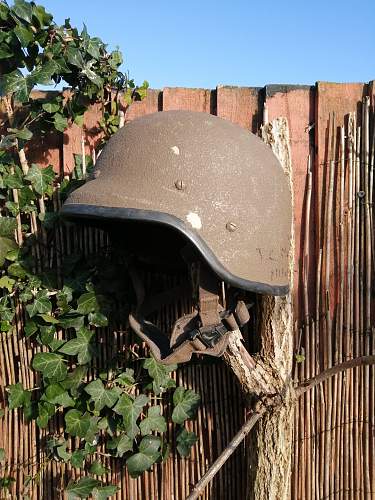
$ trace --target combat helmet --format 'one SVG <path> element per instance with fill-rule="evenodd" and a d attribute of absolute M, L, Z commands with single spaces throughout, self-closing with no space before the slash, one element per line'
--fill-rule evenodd
<path fill-rule="evenodd" d="M 175 251 L 167 236 L 180 240 L 179 251 L 188 267 L 190 279 L 187 287 L 183 287 L 193 298 L 196 307 L 192 313 L 180 317 L 173 326 L 171 337 L 163 332 L 146 318 L 152 310 L 176 296 L 181 290 L 168 290 L 156 297 L 146 297 L 133 256 L 129 260 L 129 273 L 132 279 L 138 302 L 136 310 L 129 315 L 130 325 L 142 339 L 148 343 L 156 359 L 166 364 L 188 361 L 194 352 L 219 356 L 225 350 L 230 332 L 243 326 L 249 319 L 247 308 L 238 291 L 248 291 L 262 294 L 287 295 L 289 274 L 288 262 L 291 222 L 291 194 L 287 177 L 272 150 L 255 135 L 235 124 L 210 114 L 177 110 L 149 114 L 128 123 L 115 134 L 105 146 L 88 181 L 69 196 L 62 209 L 63 215 L 70 218 L 110 224 L 114 233 L 125 233 L 125 241 L 136 243 L 141 241 L 144 249 L 158 248 L 159 253 Z M 219 291 L 223 282 L 231 289 L 229 304 L 220 303 Z"/>

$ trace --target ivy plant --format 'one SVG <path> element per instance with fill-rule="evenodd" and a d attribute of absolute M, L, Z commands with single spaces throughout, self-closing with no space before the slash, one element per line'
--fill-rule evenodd
<path fill-rule="evenodd" d="M 183 426 L 187 420 L 195 417 L 200 395 L 176 385 L 171 375 L 176 368 L 158 364 L 153 358 L 140 359 L 131 351 L 118 353 L 98 370 L 95 359 L 100 353 L 99 330 L 115 320 L 119 309 L 113 306 L 121 293 L 125 303 L 131 295 L 126 280 L 121 280 L 114 299 L 114 278 L 108 288 L 108 275 L 119 277 L 119 265 L 106 249 L 103 254 L 86 257 L 72 253 L 64 257 L 58 250 L 58 238 L 66 229 L 56 210 L 56 200 L 63 199 L 86 179 L 83 165 L 90 170 L 93 159 L 76 155 L 74 172 L 70 179 L 59 176 L 54 165 L 42 167 L 27 160 L 35 142 L 66 130 L 73 123 L 84 128 L 84 112 L 95 103 L 101 104 L 102 117 L 98 126 L 105 142 L 120 126 L 120 108 L 146 96 L 148 82 L 139 87 L 120 69 L 123 61 L 120 50 L 109 51 L 100 38 L 90 36 L 85 25 L 80 32 L 66 19 L 62 26 L 57 25 L 43 6 L 23 0 L 15 0 L 12 5 L 0 0 L 0 92 L 2 112 L 0 158 L 0 335 L 16 335 L 16 322 L 23 318 L 23 334 L 32 345 L 39 346 L 30 365 L 37 375 L 37 387 L 24 387 L 20 380 L 7 387 L 9 410 L 22 409 L 26 420 L 34 420 L 41 429 L 50 429 L 57 414 L 63 415 L 64 432 L 49 432 L 46 442 L 47 463 L 54 460 L 85 470 L 85 476 L 67 486 L 68 498 L 108 498 L 116 493 L 117 487 L 101 479 L 108 471 L 98 447 L 106 446 L 104 456 L 125 462 L 132 477 L 137 477 L 168 456 L 169 446 L 165 438 L 167 423 L 160 402 L 167 391 L 174 391 L 171 418 L 175 428 L 178 452 L 186 457 L 197 438 Z M 42 93 L 32 92 L 41 85 L 65 85 L 67 90 Z M 15 479 L 9 473 L 0 475 L 0 489 L 10 489 Z M 7 463 L 4 450 L 0 450 L 0 467 L 13 468 Z M 79 445 L 70 450 L 68 439 L 78 438 Z"/>

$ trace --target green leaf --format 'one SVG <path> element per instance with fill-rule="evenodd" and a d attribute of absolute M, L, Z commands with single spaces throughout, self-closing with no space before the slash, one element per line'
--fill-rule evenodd
<path fill-rule="evenodd" d="M 98 475 L 102 475 L 107 473 L 111 470 L 110 469 L 106 468 L 102 463 L 96 460 L 90 465 L 89 471 L 91 474 Z"/>
<path fill-rule="evenodd" d="M 44 401 L 40 401 L 38 404 L 38 409 L 37 424 L 41 429 L 46 428 L 51 417 L 54 415 L 55 411 L 55 406 L 52 404 L 48 402 Z"/>
<path fill-rule="evenodd" d="M 161 442 L 160 438 L 153 436 L 148 436 L 143 438 L 140 444 L 139 448 L 139 452 L 135 454 L 128 458 L 126 462 L 130 476 L 136 478 L 151 467 L 161 456 L 160 450 Z"/>
<path fill-rule="evenodd" d="M 46 389 L 45 396 L 48 402 L 62 406 L 65 408 L 70 407 L 75 407 L 75 401 L 71 397 L 67 391 L 59 384 L 50 384 Z"/>
<path fill-rule="evenodd" d="M 40 314 L 51 313 L 52 305 L 49 299 L 45 290 L 40 290 L 36 295 L 32 304 L 26 305 L 26 309 L 30 317 Z"/>
<path fill-rule="evenodd" d="M 108 318 L 103 314 L 99 312 L 95 312 L 93 313 L 89 313 L 88 318 L 89 323 L 97 327 L 104 327 L 108 325 Z"/>
<path fill-rule="evenodd" d="M 161 433 L 166 432 L 167 428 L 166 420 L 161 414 L 161 407 L 159 406 L 149 407 L 147 417 L 140 424 L 140 429 L 143 436 L 150 434 L 154 431 L 160 432 Z"/>
<path fill-rule="evenodd" d="M 8 217 L 4 216 L 0 218 L 0 236 L 2 237 L 13 238 L 14 236 L 14 231 L 16 230 L 17 226 L 17 222 L 15 218 L 13 217 Z"/>
<path fill-rule="evenodd" d="M 4 461 L 6 455 L 5 454 L 5 450 L 4 448 L 0 448 L 0 462 Z"/>
<path fill-rule="evenodd" d="M 30 181 L 34 189 L 39 195 L 43 195 L 51 190 L 53 182 L 55 178 L 55 174 L 51 165 L 47 167 L 43 168 L 37 167 L 39 166 L 33 163 L 28 173 L 25 177 L 26 180 Z"/>
<path fill-rule="evenodd" d="M 30 392 L 24 389 L 21 383 L 17 383 L 7 387 L 8 395 L 8 404 L 10 410 L 17 408 L 22 407 L 30 402 L 31 396 Z"/>
<path fill-rule="evenodd" d="M 33 32 L 20 24 L 14 28 L 14 32 L 18 39 L 22 47 L 26 47 L 33 41 L 34 35 L 33 37 Z"/>
<path fill-rule="evenodd" d="M 94 488 L 100 484 L 100 481 L 90 477 L 83 477 L 75 482 L 69 484 L 66 488 L 66 492 L 68 492 L 68 498 L 86 498 L 92 494 Z"/>
<path fill-rule="evenodd" d="M 126 394 L 123 394 L 118 401 L 116 405 L 112 410 L 119 414 L 123 417 L 123 421 L 126 433 L 133 439 L 139 432 L 139 428 L 137 424 L 137 420 L 142 411 L 143 407 L 147 404 L 149 400 L 147 396 L 143 394 L 137 396 L 135 400 L 130 396 Z"/>
<path fill-rule="evenodd" d="M 42 372 L 43 377 L 47 378 L 52 382 L 58 382 L 64 380 L 67 374 L 67 368 L 62 356 L 58 354 L 54 353 L 39 353 L 34 356 L 32 363 L 32 367 L 37 371 Z"/>
<path fill-rule="evenodd" d="M 81 73 L 85 75 L 88 79 L 98 87 L 101 88 L 103 85 L 103 79 L 96 73 L 91 69 L 91 64 L 89 63 L 83 68 Z"/>
<path fill-rule="evenodd" d="M 60 104 L 57 102 L 52 101 L 42 104 L 42 106 L 43 110 L 49 113 L 53 113 L 57 112 L 60 108 Z"/>
<path fill-rule="evenodd" d="M 39 314 L 38 317 L 39 317 L 45 321 L 46 323 L 51 324 L 58 324 L 59 322 L 56 318 L 49 314 Z"/>
<path fill-rule="evenodd" d="M 1 47 L 0 45 L 0 60 L 7 59 L 14 56 L 14 54 L 4 43 Z"/>
<path fill-rule="evenodd" d="M 134 370 L 129 368 L 126 368 L 125 372 L 120 373 L 114 381 L 116 383 L 122 386 L 130 386 L 134 384 L 135 383 L 134 374 Z"/>
<path fill-rule="evenodd" d="M 77 337 L 68 341 L 61 347 L 59 351 L 65 354 L 73 356 L 78 355 L 78 364 L 86 364 L 90 362 L 92 358 L 94 352 L 94 348 L 92 342 L 92 338 L 95 332 L 84 327 L 77 331 Z"/>
<path fill-rule="evenodd" d="M 84 390 L 91 396 L 91 400 L 95 403 L 95 410 L 100 411 L 105 407 L 112 408 L 118 400 L 119 396 L 118 392 L 114 389 L 106 389 L 100 379 L 96 379 L 87 385 Z"/>
<path fill-rule="evenodd" d="M 183 424 L 185 420 L 189 419 L 194 417 L 200 402 L 200 396 L 192 390 L 186 390 L 182 387 L 178 387 L 174 392 L 173 398 L 174 410 L 173 408 L 172 418 L 173 422 L 179 424 Z"/>
<path fill-rule="evenodd" d="M 71 394 L 72 392 L 73 397 L 85 378 L 88 370 L 87 366 L 77 366 L 73 371 L 69 373 L 66 379 L 61 382 L 62 388 L 70 390 Z"/>
<path fill-rule="evenodd" d="M 24 102 L 28 100 L 30 91 L 32 86 L 22 74 L 18 69 L 10 73 L 3 75 L 0 79 L 0 96 L 5 96 L 9 94 L 14 94 L 17 101 Z"/>
<path fill-rule="evenodd" d="M 68 121 L 67 118 L 60 113 L 56 113 L 53 117 L 53 121 L 55 129 L 61 132 L 64 132 L 68 125 Z"/>
<path fill-rule="evenodd" d="M 67 452 L 67 443 L 65 440 L 61 445 L 56 447 L 56 451 L 58 456 L 66 463 L 67 462 L 71 459 L 71 453 Z"/>
<path fill-rule="evenodd" d="M 79 410 L 73 409 L 67 412 L 65 416 L 66 431 L 73 436 L 77 436 L 83 438 L 85 437 L 90 427 L 90 416 L 88 413 L 82 414 Z"/>
<path fill-rule="evenodd" d="M 186 457 L 190 455 L 191 447 L 196 443 L 198 439 L 195 433 L 193 432 L 189 432 L 185 429 L 182 429 L 179 433 L 177 437 L 177 449 L 180 455 L 184 457 Z"/>
<path fill-rule="evenodd" d="M 106 485 L 108 486 L 97 487 L 93 489 L 92 494 L 94 500 L 106 500 L 110 497 L 114 495 L 115 495 L 119 488 L 117 486 L 113 485 Z"/>
<path fill-rule="evenodd" d="M 8 276 L 5 275 L 0 278 L 0 288 L 5 288 L 9 291 L 7 292 L 12 292 L 13 288 L 14 285 L 16 281 Z"/>
<path fill-rule="evenodd" d="M 21 19 L 26 21 L 27 23 L 31 23 L 32 15 L 32 4 L 23 0 L 15 0 L 13 6 L 11 10 Z"/>
<path fill-rule="evenodd" d="M 24 330 L 26 337 L 29 337 L 38 331 L 38 328 L 35 322 L 31 320 L 27 320 L 24 327 Z"/>
<path fill-rule="evenodd" d="M 155 395 L 159 395 L 169 388 L 175 387 L 176 383 L 170 376 L 170 372 L 171 372 L 177 369 L 177 365 L 164 365 L 157 362 L 152 356 L 144 361 L 144 367 L 148 372 L 149 376 L 154 380 L 152 384 Z"/>
<path fill-rule="evenodd" d="M 59 316 L 59 323 L 64 329 L 73 328 L 76 330 L 80 330 L 84 325 L 84 316 L 79 313 L 75 311 L 71 311 L 61 316 Z"/>
<path fill-rule="evenodd" d="M 4 237 L 0 236 L 0 268 L 4 265 L 6 257 L 8 253 L 9 252 L 17 248 L 17 245 L 14 240 Z"/>
<path fill-rule="evenodd" d="M 42 85 L 48 85 L 52 84 L 52 76 L 59 71 L 59 68 L 55 61 L 50 60 L 41 65 L 36 67 L 31 73 L 29 77 L 35 84 Z"/>
<path fill-rule="evenodd" d="M 71 465 L 76 468 L 82 468 L 83 466 L 85 456 L 85 452 L 82 450 L 77 450 L 73 452 L 71 458 Z"/>
<path fill-rule="evenodd" d="M 30 140 L 32 138 L 33 134 L 30 130 L 26 128 L 18 129 L 9 128 L 8 131 L 10 133 L 15 137 L 26 141 Z"/>
<path fill-rule="evenodd" d="M 89 292 L 83 294 L 78 298 L 77 303 L 77 311 L 82 314 L 87 314 L 94 311 L 97 311 L 99 307 L 97 302 L 97 298 L 96 297 L 95 292 Z"/>
<path fill-rule="evenodd" d="M 120 438 L 117 444 L 117 457 L 122 457 L 126 452 L 134 450 L 133 449 L 133 441 L 129 436 L 125 434 L 121 434 Z"/>
<path fill-rule="evenodd" d="M 81 53 L 79 49 L 75 48 L 76 47 L 69 46 L 66 51 L 66 57 L 69 63 L 81 69 L 83 69 L 84 65 L 85 64 Z"/>

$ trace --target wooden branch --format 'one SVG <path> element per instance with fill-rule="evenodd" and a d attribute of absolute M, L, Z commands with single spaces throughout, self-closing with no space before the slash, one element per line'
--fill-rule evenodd
<path fill-rule="evenodd" d="M 317 385 L 321 383 L 335 375 L 341 372 L 355 367 L 373 365 L 375 364 L 375 355 L 369 355 L 352 359 L 339 364 L 332 367 L 322 372 L 315 377 L 310 379 L 303 382 L 297 387 L 295 391 L 297 397 L 306 392 L 310 390 Z"/>
<path fill-rule="evenodd" d="M 194 487 L 192 491 L 185 500 L 194 500 L 198 498 L 208 483 L 212 480 L 228 459 L 249 433 L 262 416 L 274 408 L 283 404 L 284 399 L 279 392 L 274 396 L 268 396 L 265 403 L 258 401 L 256 409 L 224 450 L 208 470 Z M 375 365 L 375 355 L 368 355 L 349 360 L 325 370 L 316 376 L 303 382 L 295 389 L 294 396 L 295 403 L 301 395 L 310 390 L 317 385 L 327 380 L 341 372 L 355 367 L 371 365 Z"/>
<path fill-rule="evenodd" d="M 245 423 L 229 444 L 212 465 L 209 469 L 194 487 L 192 491 L 189 495 L 186 500 L 193 500 L 197 499 L 207 485 L 214 477 L 224 464 L 237 448 L 257 422 L 267 410 L 267 406 L 263 406 L 257 411 L 253 412 L 249 419 Z"/>

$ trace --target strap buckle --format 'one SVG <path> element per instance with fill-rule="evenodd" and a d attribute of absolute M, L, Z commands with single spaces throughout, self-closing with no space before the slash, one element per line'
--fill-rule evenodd
<path fill-rule="evenodd" d="M 222 322 L 221 324 L 209 327 L 203 327 L 195 329 L 191 331 L 189 336 L 189 340 L 193 340 L 197 338 L 208 348 L 213 348 L 229 330 L 225 326 Z"/>

